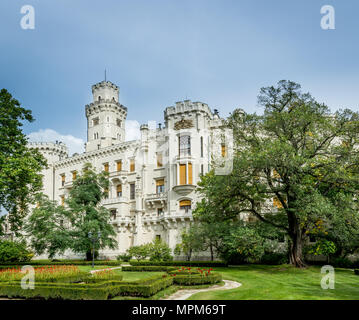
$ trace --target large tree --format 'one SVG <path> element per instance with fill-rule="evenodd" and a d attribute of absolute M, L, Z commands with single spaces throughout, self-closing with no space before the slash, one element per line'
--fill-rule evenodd
<path fill-rule="evenodd" d="M 78 253 L 82 253 L 86 254 L 87 259 L 91 259 L 91 253 L 93 249 L 109 248 L 113 249 L 117 248 L 116 233 L 111 222 L 111 216 L 109 210 L 101 206 L 101 201 L 104 197 L 109 185 L 108 176 L 107 172 L 96 173 L 90 164 L 85 164 L 81 175 L 78 175 L 69 193 L 68 197 L 65 201 L 65 206 L 60 206 L 43 196 L 39 198 L 39 203 L 38 207 L 34 209 L 28 221 L 26 229 L 31 240 L 31 245 L 37 254 L 47 253 L 51 259 L 57 254 L 62 254 L 66 249 L 70 249 Z M 89 233 L 96 237 L 100 232 L 100 236 L 95 242 L 95 248 L 93 248 L 93 243 Z"/>
<path fill-rule="evenodd" d="M 230 219 L 241 214 L 248 214 L 256 218 L 259 222 L 268 224 L 285 233 L 289 240 L 289 250 L 290 262 L 297 267 L 305 266 L 302 249 L 307 236 L 318 222 L 322 222 L 322 230 L 332 230 L 334 225 L 358 225 L 359 157 L 358 151 L 359 125 L 359 114 L 350 110 L 344 110 L 331 113 L 328 107 L 317 102 L 310 94 L 301 92 L 300 84 L 282 80 L 277 85 L 261 89 L 258 102 L 264 109 L 263 115 L 247 114 L 237 108 L 229 118 L 228 123 L 233 130 L 235 145 L 233 164 L 233 171 L 227 176 L 207 175 L 200 184 L 200 191 L 210 207 L 218 209 L 210 211 L 214 216 Z M 349 232 L 354 232 L 351 226 Z"/>
<path fill-rule="evenodd" d="M 46 165 L 46 161 L 38 151 L 27 148 L 27 139 L 25 135 L 22 131 L 22 126 L 24 121 L 30 122 L 34 121 L 31 111 L 20 106 L 20 103 L 5 89 L 0 90 L 0 210 L 2 206 L 8 213 L 7 220 L 10 224 L 11 230 L 17 234 L 22 225 L 23 219 L 28 212 L 29 205 L 34 202 L 34 196 L 42 187 L 42 176 L 40 172 Z M 0 233 L 3 228 L 0 227 Z"/>

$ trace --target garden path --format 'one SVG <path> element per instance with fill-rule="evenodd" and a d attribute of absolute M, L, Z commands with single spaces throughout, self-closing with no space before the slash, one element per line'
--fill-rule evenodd
<path fill-rule="evenodd" d="M 180 290 L 178 291 L 166 298 L 160 300 L 185 300 L 187 299 L 194 294 L 200 292 L 218 290 L 226 290 L 233 289 L 237 288 L 241 286 L 241 283 L 234 281 L 226 280 L 222 281 L 226 284 L 222 285 L 215 285 L 208 288 L 202 289 L 188 289 Z"/>

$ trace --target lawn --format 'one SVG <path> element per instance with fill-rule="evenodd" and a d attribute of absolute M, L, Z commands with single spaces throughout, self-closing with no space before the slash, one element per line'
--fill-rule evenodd
<path fill-rule="evenodd" d="M 244 265 L 239 267 L 219 268 L 214 269 L 222 274 L 224 279 L 240 282 L 242 286 L 236 289 L 221 291 L 209 291 L 192 295 L 188 300 L 283 300 L 299 300 L 340 299 L 342 300 L 351 299 L 359 300 L 359 276 L 355 275 L 352 270 L 339 268 L 335 269 L 335 289 L 322 290 L 320 283 L 323 275 L 320 268 L 314 266 L 303 269 L 297 269 L 288 265 L 274 266 L 252 265 Z"/>
<path fill-rule="evenodd" d="M 153 277 L 154 276 L 165 274 L 165 272 L 122 272 L 121 269 L 114 269 L 115 272 L 123 275 L 123 281 L 135 281 Z M 94 269 L 90 266 L 78 266 L 80 270 L 85 271 L 97 270 L 101 269 L 114 268 L 113 266 L 108 266 L 105 265 L 101 266 L 94 266 Z"/>

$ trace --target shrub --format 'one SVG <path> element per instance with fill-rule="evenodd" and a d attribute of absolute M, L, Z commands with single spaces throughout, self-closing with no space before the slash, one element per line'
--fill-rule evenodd
<path fill-rule="evenodd" d="M 12 263 L 25 262 L 30 261 L 33 256 L 33 253 L 31 252 L 26 248 L 26 244 L 24 242 L 20 242 L 5 240 L 1 240 L 0 243 L 0 263 Z"/>
<path fill-rule="evenodd" d="M 134 246 L 130 247 L 127 251 L 127 254 L 131 256 L 131 257 L 135 257 L 139 262 L 141 259 L 145 259 L 149 256 L 150 248 L 150 244 L 145 244 L 143 245 L 138 246 Z"/>
<path fill-rule="evenodd" d="M 359 275 L 359 269 L 355 269 L 354 272 L 355 275 Z"/>
<path fill-rule="evenodd" d="M 260 264 L 277 265 L 283 264 L 287 264 L 289 260 L 288 259 L 288 255 L 285 253 L 266 253 L 261 257 Z"/>
<path fill-rule="evenodd" d="M 221 274 L 215 273 L 211 274 L 207 276 L 199 275 L 177 275 L 173 276 L 173 281 L 175 284 L 187 286 L 195 285 L 212 284 L 220 282 L 222 278 Z"/>
<path fill-rule="evenodd" d="M 115 258 L 119 261 L 128 262 L 131 260 L 132 256 L 128 254 L 121 254 L 123 255 L 119 255 Z"/>
<path fill-rule="evenodd" d="M 178 268 L 166 266 L 123 266 L 122 269 L 122 271 L 139 271 L 137 272 L 145 271 L 150 272 L 163 271 L 165 272 L 175 270 Z"/>
<path fill-rule="evenodd" d="M 354 264 L 354 263 L 347 258 L 340 257 L 337 257 L 330 259 L 330 263 L 335 267 L 344 268 L 352 268 Z"/>
<path fill-rule="evenodd" d="M 150 261 L 171 261 L 174 259 L 171 255 L 171 250 L 168 245 L 164 242 L 156 239 L 156 240 L 149 245 L 149 255 Z"/>
<path fill-rule="evenodd" d="M 229 265 L 225 262 L 221 261 L 130 261 L 131 266 L 182 266 L 201 267 L 226 267 Z"/>

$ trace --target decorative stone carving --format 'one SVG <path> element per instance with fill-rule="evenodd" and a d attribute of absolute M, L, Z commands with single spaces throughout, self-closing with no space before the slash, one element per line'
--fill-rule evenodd
<path fill-rule="evenodd" d="M 192 120 L 181 119 L 181 120 L 176 122 L 174 125 L 174 129 L 177 130 L 184 129 L 188 129 L 194 127 L 193 122 Z"/>

